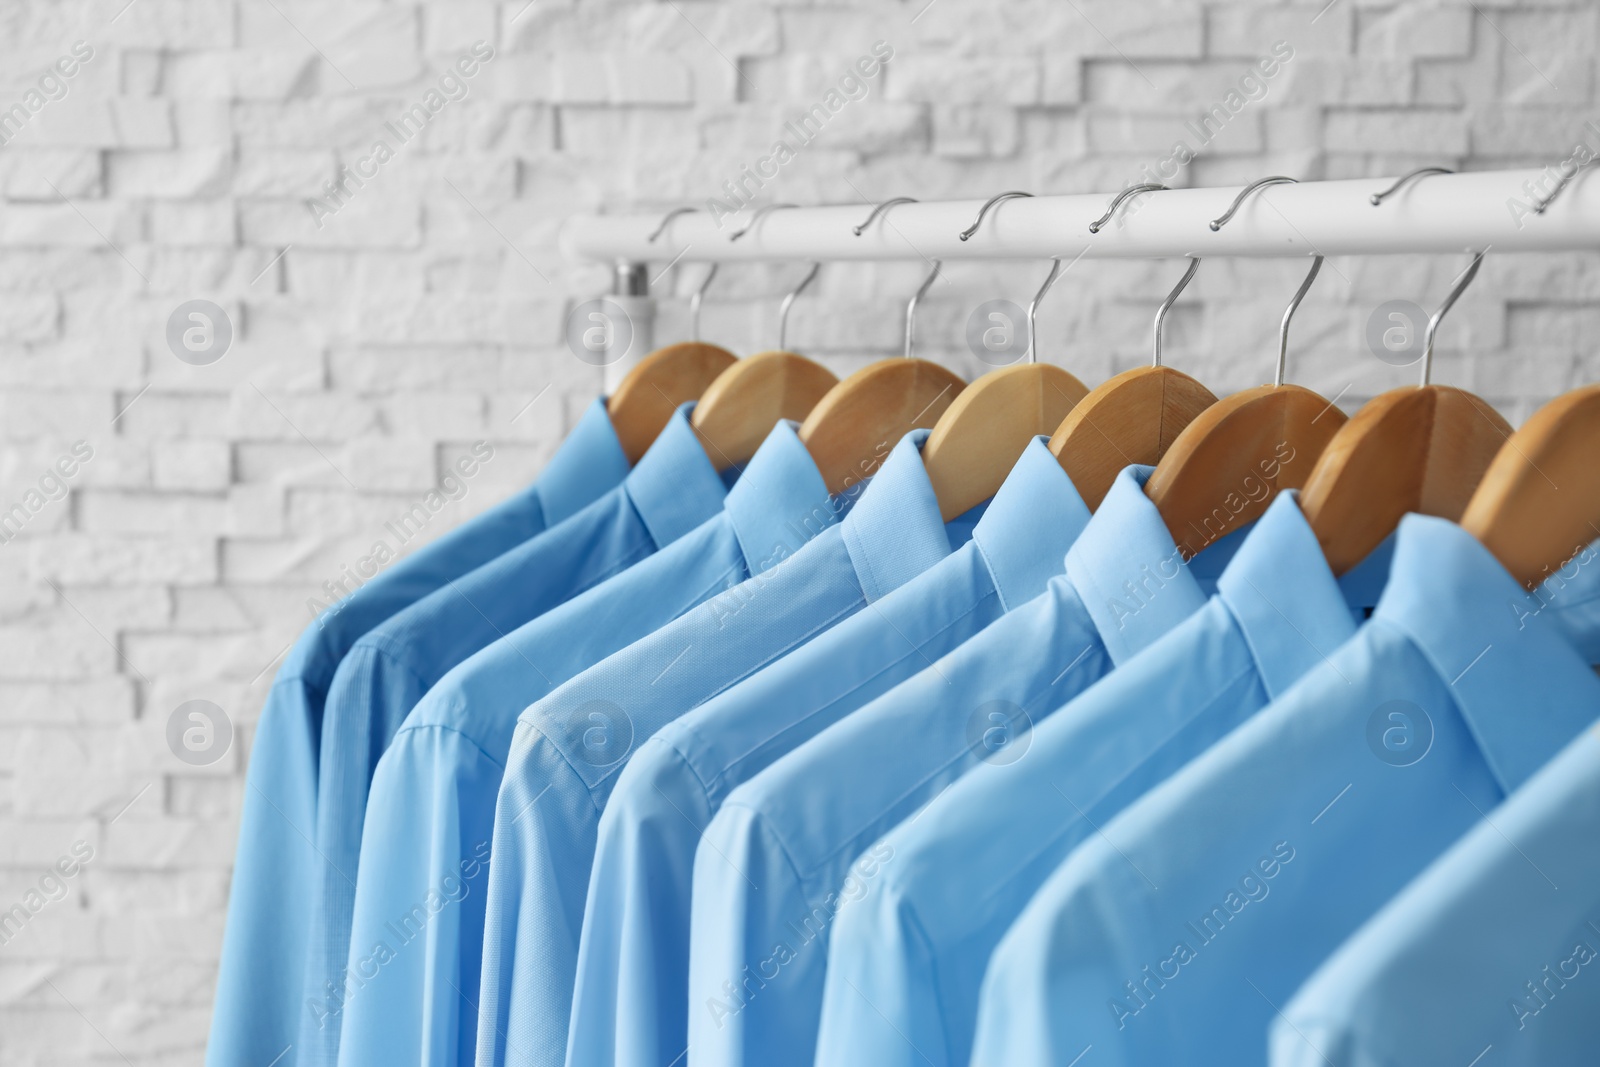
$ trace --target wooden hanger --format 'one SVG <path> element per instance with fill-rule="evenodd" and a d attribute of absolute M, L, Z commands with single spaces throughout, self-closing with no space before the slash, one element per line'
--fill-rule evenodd
<path fill-rule="evenodd" d="M 965 382 L 942 366 L 908 357 L 878 361 L 848 376 L 824 396 L 803 423 L 798 435 L 819 467 L 829 492 L 836 493 L 874 474 L 895 444 L 911 429 L 933 426 L 964 388 Z M 939 274 L 940 266 L 938 261 L 908 305 L 905 350 L 909 355 L 915 306 Z"/>
<path fill-rule="evenodd" d="M 690 298 L 690 341 L 669 345 L 652 352 L 630 369 L 607 400 L 608 415 L 630 465 L 638 461 L 681 403 L 699 398 L 720 374 L 737 362 L 737 357 L 726 349 L 699 341 L 699 311 L 704 294 L 718 270 L 715 262 Z M 669 214 L 651 241 L 674 215 L 694 210 L 680 208 Z"/>
<path fill-rule="evenodd" d="M 1129 464 L 1156 465 L 1183 429 L 1217 400 L 1199 381 L 1174 369 L 1160 365 L 1134 368 L 1117 375 L 1096 387 L 1069 412 L 1052 435 L 1049 446 L 1090 510 L 1097 510 L 1122 468 Z"/>
<path fill-rule="evenodd" d="M 657 436 L 680 404 L 700 398 L 720 375 L 738 362 L 737 357 L 721 347 L 689 340 L 666 346 L 649 354 L 630 370 L 607 400 L 608 415 L 629 463 L 637 462 Z"/>
<path fill-rule="evenodd" d="M 1335 574 L 1342 575 L 1368 556 L 1398 525 L 1403 515 L 1413 512 L 1458 520 L 1511 430 L 1508 423 L 1486 402 L 1463 390 L 1430 384 L 1434 340 L 1439 323 L 1477 272 L 1483 256 L 1480 252 L 1427 325 L 1421 385 L 1388 391 L 1367 403 L 1335 434 L 1307 480 L 1299 503 Z"/>
<path fill-rule="evenodd" d="M 1260 517 L 1280 490 L 1302 486 L 1322 451 L 1347 418 L 1332 403 L 1304 387 L 1283 384 L 1289 322 L 1320 269 L 1324 257 L 1319 255 L 1287 310 L 1280 329 L 1280 351 L 1275 384 L 1242 391 L 1205 409 L 1180 433 L 1145 485 L 1146 493 L 1161 514 L 1175 541 L 1189 558 L 1220 537 Z"/>
<path fill-rule="evenodd" d="M 695 410 L 690 422 L 712 461 L 720 470 L 747 462 L 780 419 L 805 419 L 839 381 L 823 366 L 784 349 L 788 313 L 795 300 L 817 275 L 821 265 L 815 262 L 797 287 L 786 295 L 780 307 L 778 349 L 766 351 L 733 363 L 709 385 Z"/>
<path fill-rule="evenodd" d="M 1525 588 L 1532 589 L 1554 572 L 1568 565 L 1600 532 L 1600 385 L 1591 385 L 1564 394 L 1542 407 L 1503 444 L 1461 517 L 1461 525 L 1480 540 Z"/>
<path fill-rule="evenodd" d="M 1096 387 L 1074 407 L 1053 433 L 1049 446 L 1091 512 L 1099 507 L 1121 469 L 1131 463 L 1152 465 L 1159 463 L 1182 430 L 1218 399 L 1196 379 L 1161 364 L 1162 323 L 1168 311 L 1197 271 L 1201 260 L 1196 257 L 1157 312 L 1154 328 L 1154 356 L 1152 366 L 1129 369 Z"/>
<path fill-rule="evenodd" d="M 990 372 L 969 385 L 940 416 L 922 450 L 923 461 L 946 522 L 994 496 L 1033 436 L 1051 433 L 1089 391 L 1081 381 L 1060 367 L 1037 362 L 1037 336 L 1034 326 L 1036 308 L 1062 271 L 1061 261 L 1056 259 L 1046 280 L 1028 307 L 1028 361 Z M 907 340 L 911 332 L 908 309 Z"/>
<path fill-rule="evenodd" d="M 1217 399 L 1198 380 L 1161 364 L 1162 325 L 1165 315 L 1197 271 L 1200 259 L 1194 259 L 1182 278 L 1157 311 L 1154 330 L 1154 354 L 1152 366 L 1129 369 L 1096 387 L 1074 407 L 1053 433 L 1049 446 L 1091 512 L 1099 507 L 1122 468 L 1131 463 L 1150 465 L 1158 463 L 1182 429 Z M 1114 198 L 1105 214 L 1088 226 L 1094 235 L 1113 219 L 1121 203 L 1137 194 L 1167 190 L 1163 184 L 1145 183 L 1127 187 Z"/>

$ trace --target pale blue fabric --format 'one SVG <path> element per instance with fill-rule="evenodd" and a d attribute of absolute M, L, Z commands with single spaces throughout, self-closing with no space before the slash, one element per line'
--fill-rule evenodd
<path fill-rule="evenodd" d="M 342 1002 L 363 819 L 373 767 L 402 721 L 422 695 L 453 666 L 507 632 L 651 554 L 685 534 L 719 511 L 727 490 L 688 423 L 692 403 L 677 410 L 654 443 L 620 485 L 547 531 L 429 594 L 364 635 L 342 660 L 329 690 L 322 725 L 314 843 L 320 859 L 310 896 L 311 925 L 297 1047 L 301 1067 L 329 1067 L 336 1062 L 340 1022 L 332 1010 Z"/>
<path fill-rule="evenodd" d="M 651 557 L 541 615 L 462 662 L 430 689 L 408 716 L 374 772 L 363 833 L 347 974 L 352 986 L 344 1005 L 340 1057 L 342 1065 L 471 1062 L 475 1041 L 487 864 L 496 798 L 519 712 L 569 678 L 771 564 L 773 546 L 791 536 L 787 524 L 832 514 L 832 502 L 819 472 L 790 423 L 775 427 L 728 494 L 722 512 Z"/>
<path fill-rule="evenodd" d="M 949 651 L 1001 615 L 1042 592 L 1090 514 L 1042 436 L 1031 442 L 974 529 L 971 540 L 918 577 L 789 655 L 667 725 L 641 746 L 619 778 L 602 816 L 584 915 L 567 1055 L 568 1067 L 656 1067 L 677 1060 L 687 1044 L 688 952 L 693 860 L 700 834 L 730 791 L 777 758 Z"/>
<path fill-rule="evenodd" d="M 1096 1065 L 1209 1062 L 1245 1065 L 1266 1062 L 1269 1025 L 1308 975 L 1363 922 L 1600 713 L 1600 683 L 1567 633 L 1558 608 L 1532 613 L 1537 604 L 1469 533 L 1442 519 L 1411 515 L 1402 520 L 1389 582 L 1371 621 L 1278 699 L 1104 825 L 1057 869 L 993 953 L 982 988 L 973 1065 L 1067 1063 L 1090 1047 Z M 1600 589 L 1600 574 L 1578 577 L 1587 590 Z M 1432 1054 L 1417 1062 L 1454 1062 Z"/>
<path fill-rule="evenodd" d="M 283 1067 L 299 1062 L 294 1047 L 303 1009 L 302 991 L 310 924 L 309 894 L 320 879 L 322 863 L 312 846 L 316 824 L 318 755 L 325 698 L 339 662 L 364 633 L 435 590 L 567 518 L 620 483 L 629 467 L 601 400 L 595 400 L 531 486 L 398 561 L 320 615 L 292 647 L 269 692 L 254 734 L 207 1055 L 211 1067 L 276 1061 Z"/>
<path fill-rule="evenodd" d="M 873 843 L 980 762 L 1026 758 L 1030 721 L 1042 717 L 1202 607 L 1239 536 L 1222 539 L 1186 566 L 1162 519 L 1142 489 L 1152 467 L 1126 468 L 1065 557 L 1065 573 L 1050 580 L 1044 593 L 1000 618 L 963 645 L 782 758 L 732 792 L 701 837 L 694 861 L 691 919 L 689 1065 L 811 1065 L 823 995 L 827 934 L 838 911 L 851 905 L 895 857 Z"/>
<path fill-rule="evenodd" d="M 1600 1057 L 1600 890 L 1600 729 L 1590 727 L 1507 799 L 1350 938 L 1301 988 L 1271 1027 L 1272 1067 L 1388 1067 L 1435 1062 L 1554 1067 L 1591 1067 Z M 1584 566 L 1593 566 L 1597 557 L 1587 550 Z M 1600 611 L 1600 600 L 1590 600 L 1588 611 Z M 1558 591 L 1552 602 L 1568 606 Z"/>
<path fill-rule="evenodd" d="M 880 843 L 894 854 L 857 905 L 842 909 L 832 929 L 817 1063 L 844 1065 L 954 1067 L 968 1063 L 981 979 L 992 949 L 1054 867 L 1106 820 L 1268 703 L 1352 635 L 1374 605 L 1388 571 L 1390 545 L 1337 582 L 1291 492 L 1274 500 L 1217 581 L 1217 593 L 1199 612 L 1035 728 L 1025 759 L 978 768 L 937 797 L 915 822 L 895 828 Z"/>
<path fill-rule="evenodd" d="M 559 1065 L 564 1059 L 580 933 L 599 820 L 619 774 L 634 751 L 665 724 L 791 651 L 942 559 L 970 534 L 971 521 L 943 522 L 918 451 L 927 431 L 917 431 L 899 442 L 846 517 L 794 551 L 816 525 L 808 524 L 770 552 L 777 564 L 578 676 L 522 713 L 495 812 L 476 1060 L 480 1065 L 518 1064 Z"/>

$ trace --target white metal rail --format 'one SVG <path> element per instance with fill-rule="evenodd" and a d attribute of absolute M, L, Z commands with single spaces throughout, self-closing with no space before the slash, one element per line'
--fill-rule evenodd
<path fill-rule="evenodd" d="M 962 239 L 986 201 L 899 202 L 881 212 L 856 235 L 874 205 L 791 207 L 766 211 L 737 241 L 729 237 L 750 222 L 750 213 L 716 218 L 706 209 L 677 213 L 664 224 L 662 215 L 582 216 L 569 220 L 560 242 L 569 258 L 593 262 L 804 260 L 917 260 L 1212 257 L 1220 256 L 1279 257 L 1315 255 L 1600 250 L 1600 193 L 1582 172 L 1557 193 L 1546 171 L 1511 171 L 1419 174 L 1375 205 L 1372 197 L 1396 184 L 1395 178 L 1269 184 L 1250 193 L 1223 226 L 1212 228 L 1242 193 L 1240 187 L 1164 190 L 1131 197 L 1094 233 L 1090 225 L 1105 216 L 1114 194 L 1018 196 L 993 205 L 971 239 Z"/>

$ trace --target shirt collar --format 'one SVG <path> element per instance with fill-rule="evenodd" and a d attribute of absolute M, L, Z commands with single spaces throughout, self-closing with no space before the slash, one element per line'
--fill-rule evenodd
<path fill-rule="evenodd" d="M 1155 468 L 1132 464 L 1119 473 L 1104 501 L 1066 554 L 1065 570 L 1114 662 L 1118 666 L 1200 608 L 1209 592 L 1202 587 L 1200 569 L 1218 559 L 1218 549 L 1227 555 L 1238 542 L 1234 535 L 1221 539 L 1186 564 L 1155 505 L 1145 495 L 1143 486 Z"/>
<path fill-rule="evenodd" d="M 1042 593 L 1049 579 L 1061 572 L 1064 555 L 1090 520 L 1090 512 L 1058 460 L 1048 449 L 1048 438 L 1036 437 L 1030 441 L 973 531 L 972 539 L 988 567 L 1002 605 L 1007 611 Z"/>
<path fill-rule="evenodd" d="M 935 495 L 919 452 L 930 431 L 920 428 L 907 433 L 893 449 L 843 521 L 842 537 L 868 603 L 886 595 L 948 555 L 952 548 Z"/>
<path fill-rule="evenodd" d="M 1256 662 L 1258 671 L 1270 698 L 1274 699 L 1356 633 L 1357 618 L 1343 588 L 1329 568 L 1322 550 L 1292 491 L 1278 494 L 1219 578 L 1217 592 L 1238 623 Z M 1373 602 L 1353 605 L 1362 609 L 1372 606 Z"/>
<path fill-rule="evenodd" d="M 1358 621 L 1370 618 L 1385 589 L 1391 569 L 1398 532 L 1391 534 L 1356 565 L 1337 579 L 1346 602 L 1355 612 Z M 1299 490 L 1289 490 L 1297 494 Z"/>
<path fill-rule="evenodd" d="M 1540 612 L 1541 600 L 1525 591 L 1475 538 L 1448 520 L 1413 514 L 1402 519 L 1390 580 L 1374 616 L 1401 631 L 1418 647 L 1447 687 L 1505 792 L 1515 789 L 1600 712 L 1600 683 L 1551 611 Z"/>
<path fill-rule="evenodd" d="M 759 573 L 777 564 L 821 531 L 837 522 L 838 505 L 832 500 L 816 464 L 796 434 L 794 424 L 782 419 L 765 439 L 728 494 L 723 505 L 751 573 Z"/>
<path fill-rule="evenodd" d="M 597 398 L 588 405 L 577 424 L 538 476 L 535 490 L 545 517 L 571 515 L 599 495 L 595 491 L 596 481 L 608 488 L 621 482 L 628 473 L 629 464 L 609 417 L 604 399 Z"/>
<path fill-rule="evenodd" d="M 665 546 L 711 517 L 722 507 L 727 491 L 723 481 L 707 456 L 688 419 L 695 405 L 689 402 L 680 406 L 638 463 L 623 481 L 624 489 L 657 547 Z"/>
<path fill-rule="evenodd" d="M 1532 610 L 1549 617 L 1553 623 L 1559 626 L 1587 664 L 1600 662 L 1600 538 L 1579 550 L 1539 586 L 1534 595 L 1537 604 Z"/>

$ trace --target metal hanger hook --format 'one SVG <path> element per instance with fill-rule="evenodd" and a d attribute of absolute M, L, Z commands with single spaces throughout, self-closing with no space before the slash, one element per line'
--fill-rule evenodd
<path fill-rule="evenodd" d="M 1289 327 L 1291 320 L 1319 273 L 1325 258 L 1320 254 L 1315 256 L 1312 267 L 1292 299 L 1282 319 L 1279 335 L 1280 344 L 1273 385 L 1277 387 L 1283 385 L 1286 368 Z"/>
<path fill-rule="evenodd" d="M 1118 194 L 1111 202 L 1105 214 L 1089 225 L 1089 232 L 1097 235 L 1105 225 L 1112 220 L 1117 210 L 1124 201 L 1135 195 L 1146 192 L 1161 191 L 1167 191 L 1168 187 L 1164 185 L 1155 183 L 1143 183 L 1130 186 Z"/>
<path fill-rule="evenodd" d="M 786 350 L 786 327 L 789 311 L 796 300 L 815 278 L 820 270 L 820 261 L 813 261 L 807 273 L 794 289 L 789 292 L 782 300 L 779 311 L 778 340 L 778 350 Z"/>
<path fill-rule="evenodd" d="M 959 234 L 959 239 L 964 242 L 970 239 L 977 231 L 986 215 L 992 207 L 1006 200 L 1016 198 L 1028 198 L 1034 195 L 1030 193 L 1019 191 L 1008 191 L 997 195 L 991 198 L 981 207 L 977 217 L 972 225 Z"/>
<path fill-rule="evenodd" d="M 1035 316 L 1038 305 L 1053 286 L 1064 268 L 1061 259 L 1055 257 L 1052 261 L 1052 267 L 1047 277 L 1038 291 L 1030 302 L 1027 312 L 1028 338 L 1027 363 L 1037 363 L 1037 338 L 1035 326 Z"/>
<path fill-rule="evenodd" d="M 1158 367 L 1162 366 L 1162 343 L 1164 319 L 1176 300 L 1193 278 L 1201 262 L 1201 257 L 1191 258 L 1189 266 L 1180 280 L 1158 309 L 1154 322 L 1153 332 L 1154 340 L 1152 366 Z"/>
<path fill-rule="evenodd" d="M 746 226 L 733 233 L 729 237 L 730 242 L 736 241 L 755 227 L 763 217 L 772 212 L 780 209 L 795 208 L 799 206 L 791 203 L 778 203 L 765 205 L 755 210 Z"/>
<path fill-rule="evenodd" d="M 906 197 L 897 197 L 883 202 L 875 206 L 864 222 L 852 228 L 853 234 L 859 238 L 879 215 L 895 205 L 906 203 L 915 203 L 919 202 L 916 198 Z"/>
<path fill-rule="evenodd" d="M 1462 293 L 1474 279 L 1487 250 L 1477 252 L 1469 266 L 1459 278 L 1449 294 L 1439 308 L 1430 319 L 1426 331 L 1420 384 L 1424 386 L 1430 384 L 1434 344 L 1437 330 L 1444 316 L 1452 307 Z"/>
<path fill-rule="evenodd" d="M 905 359 L 912 358 L 915 310 L 941 272 L 942 261 L 932 261 L 931 270 L 907 304 L 905 316 L 904 346 L 903 353 Z"/>
<path fill-rule="evenodd" d="M 690 326 L 691 340 L 696 341 L 700 340 L 699 328 L 701 304 L 705 293 L 718 271 L 719 263 L 710 263 L 708 271 L 701 283 L 690 297 Z"/>
<path fill-rule="evenodd" d="M 1369 197 L 1370 203 L 1374 206 L 1380 206 L 1383 200 L 1394 194 L 1410 182 L 1419 177 L 1431 174 L 1451 174 L 1455 173 L 1452 169 L 1443 167 L 1429 166 L 1415 169 L 1401 176 L 1388 188 Z"/>
<path fill-rule="evenodd" d="M 699 211 L 697 207 L 685 206 L 673 209 L 664 216 L 656 228 L 647 238 L 647 243 L 654 243 L 665 231 L 672 220 L 678 216 Z"/>
<path fill-rule="evenodd" d="M 1251 193 L 1267 185 L 1291 183 L 1297 183 L 1298 179 L 1280 175 L 1259 179 L 1249 184 L 1240 192 L 1226 212 L 1218 218 L 1210 222 L 1209 227 L 1213 232 L 1219 231 L 1235 214 Z"/>

